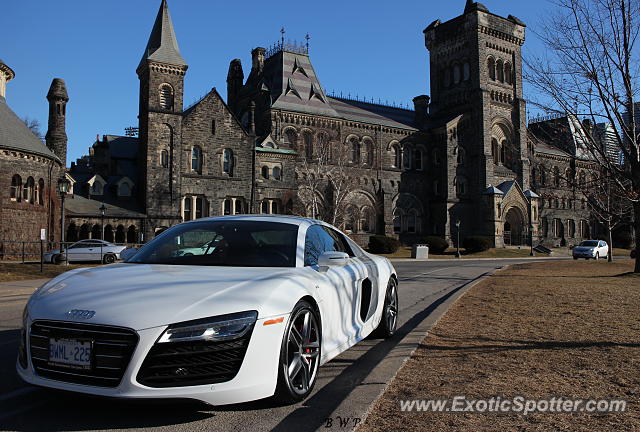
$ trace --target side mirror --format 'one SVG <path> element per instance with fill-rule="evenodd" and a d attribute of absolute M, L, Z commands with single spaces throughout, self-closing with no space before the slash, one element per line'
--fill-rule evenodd
<path fill-rule="evenodd" d="M 136 248 L 127 248 L 129 249 L 125 249 L 120 252 L 120 259 L 124 261 L 128 260 L 130 258 L 138 252 L 138 249 Z"/>
<path fill-rule="evenodd" d="M 320 267 L 343 266 L 347 264 L 349 256 L 347 253 L 334 251 L 328 251 L 322 253 L 318 259 L 318 264 Z"/>

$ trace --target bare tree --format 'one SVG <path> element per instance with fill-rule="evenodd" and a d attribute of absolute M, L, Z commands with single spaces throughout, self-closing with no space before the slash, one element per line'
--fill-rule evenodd
<path fill-rule="evenodd" d="M 526 80 L 538 93 L 538 99 L 530 101 L 547 112 L 565 114 L 581 126 L 579 119 L 590 119 L 593 124 L 606 123 L 611 125 L 614 139 L 624 158 L 622 164 L 608 156 L 599 139 L 589 128 L 577 127 L 579 149 L 588 154 L 599 165 L 603 175 L 619 193 L 620 199 L 625 200 L 633 206 L 635 233 L 640 232 L 640 147 L 638 117 L 634 100 L 637 96 L 639 68 L 637 40 L 640 33 L 640 0 L 550 0 L 558 8 L 542 24 L 539 34 L 546 47 L 543 55 L 529 57 L 526 63 Z M 640 256 L 635 261 L 635 272 L 640 272 Z M 636 240 L 636 253 L 640 246 Z"/>
<path fill-rule="evenodd" d="M 350 155 L 348 149 L 343 145 L 332 146 L 326 135 L 324 139 L 321 135 L 313 149 L 312 154 L 306 154 L 298 171 L 299 184 L 298 199 L 303 208 L 298 209 L 298 213 L 305 213 L 309 216 L 323 220 L 337 226 L 342 225 L 348 217 L 349 206 L 347 206 L 348 197 L 354 189 L 356 185 L 355 179 L 350 175 Z"/>
<path fill-rule="evenodd" d="M 33 119 L 27 116 L 22 119 L 22 120 L 26 126 L 30 129 L 33 134 L 37 136 L 40 141 L 44 141 L 44 136 L 41 132 L 41 127 L 40 123 L 37 119 Z"/>

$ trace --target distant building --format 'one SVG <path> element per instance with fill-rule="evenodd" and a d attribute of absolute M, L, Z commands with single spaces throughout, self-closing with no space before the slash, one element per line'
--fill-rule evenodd
<path fill-rule="evenodd" d="M 7 102 L 7 83 L 15 77 L 15 72 L 0 59 L 0 174 L 0 243 L 0 257 L 10 257 L 10 254 L 21 252 L 22 245 L 13 242 L 36 242 L 40 240 L 42 228 L 46 230 L 46 241 L 58 241 L 60 230 L 60 209 L 57 191 L 58 178 L 64 173 L 67 148 L 67 139 L 65 131 L 66 106 L 68 99 L 64 81 L 58 78 L 54 79 L 46 96 L 49 103 L 49 119 L 45 145 L 10 108 Z M 36 247 L 26 245 L 27 253 Z"/>
<path fill-rule="evenodd" d="M 136 70 L 140 81 L 139 138 L 105 135 L 94 143 L 89 154 L 71 167 L 77 199 L 70 202 L 69 237 L 99 236 L 94 227 L 101 222 L 97 209 L 103 203 L 107 204 L 105 236 L 118 240 L 139 233 L 145 240 L 175 223 L 207 216 L 244 213 L 312 213 L 299 196 L 313 173 L 305 169 L 323 149 L 330 149 L 332 155 L 347 153 L 347 169 L 353 185 L 339 226 L 364 245 L 372 234 L 394 235 L 409 244 L 428 234 L 455 240 L 459 222 L 461 237 L 475 235 L 487 237 L 495 246 L 527 244 L 530 240 L 552 244 L 573 244 L 592 235 L 593 222 L 576 185 L 561 179 L 563 174 L 592 177 L 594 165 L 585 150 L 580 122 L 568 118 L 532 124 L 530 134 L 526 122 L 526 104 L 522 92 L 522 51 L 526 25 L 514 16 L 502 17 L 491 13 L 484 5 L 467 0 L 463 14 L 444 23 L 437 19 L 424 30 L 425 44 L 430 54 L 431 97 L 422 94 L 413 99 L 413 110 L 326 94 L 312 64 L 308 47 L 279 42 L 269 49 L 258 47 L 251 51 L 251 67 L 246 78 L 240 59 L 231 60 L 227 78 L 227 102 L 222 99 L 215 88 L 193 105 L 183 110 L 184 77 L 189 66 L 180 53 L 167 2 L 163 0 L 142 58 Z M 317 174 L 323 196 L 335 193 L 323 172 Z M 564 132 L 550 140 L 539 132 L 560 127 Z"/>

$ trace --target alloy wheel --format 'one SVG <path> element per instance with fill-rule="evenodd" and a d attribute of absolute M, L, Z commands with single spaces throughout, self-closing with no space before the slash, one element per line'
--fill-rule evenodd
<path fill-rule="evenodd" d="M 397 323 L 398 305 L 397 287 L 395 283 L 391 283 L 388 288 L 386 294 L 384 315 L 384 319 L 386 320 L 387 327 L 391 332 L 395 331 L 396 325 Z"/>
<path fill-rule="evenodd" d="M 319 363 L 320 345 L 319 336 L 320 334 L 317 319 L 311 310 L 306 308 L 301 308 L 297 313 L 292 320 L 288 333 L 286 358 L 287 364 L 286 372 L 290 387 L 293 391 L 299 395 L 305 395 L 313 385 L 315 381 Z"/>

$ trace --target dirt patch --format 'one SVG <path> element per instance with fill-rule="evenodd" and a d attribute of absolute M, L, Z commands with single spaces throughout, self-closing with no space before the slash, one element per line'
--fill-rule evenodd
<path fill-rule="evenodd" d="M 459 431 L 512 430 L 640 430 L 640 276 L 630 273 L 633 268 L 632 260 L 620 260 L 611 264 L 604 262 L 550 262 L 515 265 L 494 275 L 473 288 L 451 308 L 404 366 L 359 430 L 366 431 L 417 430 Z M 627 401 L 627 411 L 623 413 L 593 414 L 589 413 L 537 413 L 533 414 L 501 413 L 401 412 L 400 401 L 418 399 L 450 399 L 457 395 L 465 395 L 468 399 L 511 398 L 521 395 L 528 399 L 559 397 L 581 399 L 622 399 Z"/>
<path fill-rule="evenodd" d="M 43 279 L 52 278 L 67 271 L 77 268 L 90 267 L 94 267 L 100 264 L 86 263 L 88 264 L 72 264 L 67 266 L 51 264 L 44 264 L 42 273 L 40 270 L 40 264 L 5 263 L 0 263 L 0 282 L 4 282 L 20 280 L 37 279 Z"/>

